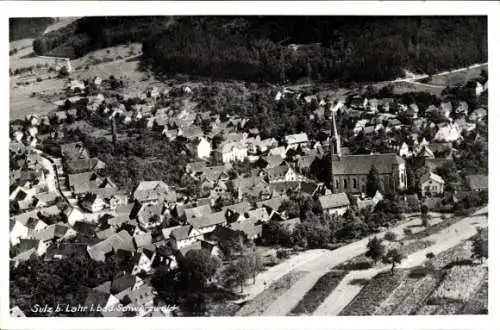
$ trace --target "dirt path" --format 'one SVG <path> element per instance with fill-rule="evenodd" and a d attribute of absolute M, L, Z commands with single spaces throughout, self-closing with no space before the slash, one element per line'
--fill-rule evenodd
<path fill-rule="evenodd" d="M 271 268 L 257 276 L 255 285 L 248 285 L 244 290 L 245 298 L 240 301 L 250 300 L 264 290 L 267 286 L 263 284 L 264 280 L 268 285 L 293 270 L 310 272 L 312 274 L 307 275 L 296 283 L 284 294 L 271 305 L 263 314 L 266 315 L 286 315 L 302 298 L 314 285 L 318 279 L 332 268 L 362 253 L 366 250 L 366 245 L 373 236 L 381 237 L 385 234 L 380 233 L 346 245 L 336 250 L 310 250 L 302 253 L 288 260 L 284 263 Z M 417 232 L 426 228 L 418 226 L 422 223 L 420 218 L 414 218 L 390 229 L 398 236 L 403 235 L 403 230 L 408 227 L 412 227 L 413 232 Z M 435 214 L 433 218 L 429 221 L 431 225 L 443 221 L 440 217 Z"/>
<path fill-rule="evenodd" d="M 438 243 L 410 255 L 396 268 L 409 268 L 417 266 L 423 263 L 426 259 L 426 254 L 430 252 L 437 254 L 448 249 L 473 236 L 476 232 L 476 226 L 483 226 L 487 225 L 487 215 L 483 214 L 487 211 L 487 206 L 478 211 L 473 215 L 464 219 L 463 220 L 427 237 L 427 239 Z M 389 270 L 391 266 L 381 268 L 350 272 L 332 292 L 318 308 L 313 315 L 318 316 L 331 316 L 338 315 L 342 310 L 361 290 L 364 286 L 351 284 L 351 280 L 370 279 L 380 272 Z"/>

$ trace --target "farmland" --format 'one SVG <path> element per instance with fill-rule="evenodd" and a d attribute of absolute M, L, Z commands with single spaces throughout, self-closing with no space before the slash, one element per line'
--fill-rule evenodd
<path fill-rule="evenodd" d="M 329 294 L 340 282 L 345 275 L 345 272 L 341 271 L 331 271 L 322 276 L 316 283 L 311 290 L 309 290 L 306 294 L 288 315 L 312 314 L 316 309 L 324 300 Z"/>
<path fill-rule="evenodd" d="M 415 314 L 424 315 L 465 314 L 483 313 L 487 306 L 487 268 L 470 260 L 471 254 L 469 242 L 464 242 L 439 254 L 424 267 L 418 266 L 411 269 L 400 269 L 393 275 L 388 272 L 380 274 L 372 279 L 351 302 L 342 311 L 339 315 L 410 315 Z"/>

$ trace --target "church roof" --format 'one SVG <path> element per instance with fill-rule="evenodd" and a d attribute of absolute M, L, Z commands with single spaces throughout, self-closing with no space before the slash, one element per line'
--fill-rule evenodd
<path fill-rule="evenodd" d="M 367 175 L 369 172 L 372 166 L 375 166 L 379 174 L 385 174 L 392 173 L 394 165 L 404 163 L 404 159 L 393 153 L 388 154 L 362 155 L 348 155 L 340 157 L 332 162 L 332 175 Z"/>

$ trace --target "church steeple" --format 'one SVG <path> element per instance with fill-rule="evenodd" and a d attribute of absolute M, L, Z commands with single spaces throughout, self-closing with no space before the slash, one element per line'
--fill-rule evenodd
<path fill-rule="evenodd" d="M 338 110 L 339 107 L 340 109 L 341 104 L 339 101 L 332 109 L 331 107 L 332 115 L 332 128 L 331 139 L 331 143 L 332 159 L 335 156 L 339 158 L 342 156 L 341 153 L 341 143 L 339 135 L 337 130 L 336 121 L 335 115 Z"/>

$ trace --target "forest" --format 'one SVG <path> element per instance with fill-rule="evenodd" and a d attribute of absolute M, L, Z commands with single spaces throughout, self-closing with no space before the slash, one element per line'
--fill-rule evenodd
<path fill-rule="evenodd" d="M 403 75 L 402 70 L 407 69 L 413 72 L 425 72 L 431 74 L 439 71 L 479 62 L 487 61 L 487 18 L 475 17 L 300 17 L 282 17 L 264 16 L 260 17 L 184 17 L 163 34 L 154 36 L 143 42 L 143 60 L 145 65 L 160 73 L 184 73 L 196 76 L 209 76 L 215 79 L 238 79 L 259 82 L 270 82 L 287 83 L 307 81 L 337 82 L 341 83 L 389 80 Z"/>
<path fill-rule="evenodd" d="M 217 16 L 185 16 L 181 17 L 86 17 L 36 39 L 33 44 L 35 52 L 40 55 L 51 55 L 75 58 L 97 49 L 130 42 L 143 42 L 143 65 L 152 69 L 157 73 L 175 74 L 180 73 L 217 79 L 233 79 L 260 82 L 276 82 L 285 83 L 301 81 L 340 82 L 366 82 L 392 79 L 402 75 L 402 69 L 432 74 L 438 71 L 487 61 L 487 17 L 460 16 L 446 17 L 424 17 L 302 16 L 249 16 L 245 17 Z"/>
<path fill-rule="evenodd" d="M 40 55 L 55 56 L 74 58 L 80 57 L 92 51 L 116 45 L 132 42 L 140 42 L 150 37 L 154 34 L 164 31 L 169 25 L 171 21 L 171 17 L 157 17 L 153 16 L 145 17 L 86 17 L 79 19 L 64 27 L 39 37 L 33 41 L 33 48 L 36 54 Z"/>

